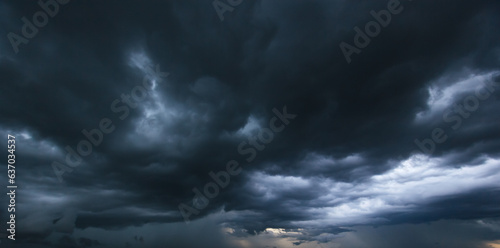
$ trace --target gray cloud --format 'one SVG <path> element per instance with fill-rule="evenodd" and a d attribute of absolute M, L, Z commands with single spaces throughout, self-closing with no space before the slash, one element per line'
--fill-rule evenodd
<path fill-rule="evenodd" d="M 276 247 L 293 246 L 294 241 L 304 247 L 340 241 L 341 247 L 355 247 L 358 238 L 379 247 L 395 247 L 416 228 L 419 233 L 436 232 L 446 240 L 452 239 L 448 234 L 436 231 L 458 223 L 462 247 L 480 247 L 499 239 L 496 219 L 500 213 L 498 207 L 500 133 L 498 126 L 500 55 L 498 1 L 404 1 L 404 12 L 394 16 L 389 25 L 348 65 L 338 45 L 343 41 L 353 43 L 354 26 L 362 26 L 373 19 L 369 11 L 386 9 L 387 2 L 307 1 L 244 1 L 220 20 L 210 1 L 87 2 L 74 0 L 60 6 L 58 13 L 15 53 L 7 36 L 10 31 L 21 35 L 24 17 L 30 18 L 42 8 L 35 2 L 5 1 L 0 4 L 2 30 L 0 44 L 0 135 L 15 134 L 17 138 L 18 230 L 23 239 L 16 245 L 75 247 L 129 246 L 231 247 L 265 246 L 263 242 L 277 237 Z M 185 226 L 177 205 L 193 201 L 193 188 L 201 188 L 210 180 L 209 171 L 225 170 L 227 160 L 240 161 L 243 170 L 200 214 L 191 216 L 194 224 Z M 271 109 L 285 106 L 298 117 L 248 164 L 238 150 L 238 144 L 266 125 L 274 114 Z M 63 174 L 61 183 L 50 166 L 55 161 L 66 164 L 67 146 L 77 150 L 77 143 L 86 138 L 81 130 L 98 128 L 102 118 L 109 118 L 115 127 L 80 165 Z M 149 96 L 133 107 L 123 101 L 122 94 L 130 94 L 145 78 L 154 86 Z M 431 141 L 435 144 L 432 154 L 416 154 L 420 147 L 414 141 L 432 140 L 435 128 L 442 129 L 447 138 L 444 142 Z M 465 105 L 479 91 L 488 96 L 478 100 L 478 107 L 464 115 L 456 111 L 456 104 Z M 429 247 L 457 247 L 459 243 L 423 238 L 411 244 Z M 157 82 L 147 69 L 156 65 L 169 74 L 165 80 Z M 396 231 L 402 228 L 400 236 L 381 240 L 376 237 Z M 118 111 L 111 106 L 116 99 L 120 99 Z M 136 235 L 143 236 L 144 244 L 132 238 Z M 189 235 L 193 232 L 200 233 L 199 239 Z M 0 180 L 8 181 L 2 172 Z M 424 223 L 436 223 L 427 228 Z M 283 233 L 273 236 L 281 228 Z"/>

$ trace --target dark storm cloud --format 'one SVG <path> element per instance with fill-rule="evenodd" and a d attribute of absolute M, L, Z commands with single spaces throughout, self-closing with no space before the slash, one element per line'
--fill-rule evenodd
<path fill-rule="evenodd" d="M 59 10 L 28 44 L 21 44 L 17 55 L 6 36 L 10 31 L 21 35 L 23 15 L 29 18 L 42 9 L 34 1 L 8 1 L 0 3 L 2 31 L 0 45 L 0 130 L 2 134 L 15 133 L 19 136 L 19 183 L 26 191 L 20 196 L 19 231 L 35 237 L 49 237 L 53 231 L 67 233 L 86 228 L 120 229 L 148 224 L 182 221 L 177 207 L 179 203 L 192 203 L 194 187 L 201 189 L 210 179 L 208 172 L 223 170 L 227 161 L 237 158 L 245 169 L 200 213 L 191 217 L 197 219 L 222 209 L 231 214 L 222 224 L 253 235 L 269 228 L 306 229 L 293 236 L 300 241 L 325 241 L 355 225 L 416 223 L 447 218 L 473 219 L 499 216 L 493 202 L 498 190 L 499 108 L 499 2 L 492 1 L 400 1 L 405 11 L 392 17 L 391 23 L 347 64 L 339 46 L 342 41 L 353 44 L 354 26 L 362 27 L 373 18 L 369 11 L 386 9 L 388 1 L 245 1 L 231 12 L 226 12 L 222 23 L 210 1 L 123 1 L 119 2 L 73 1 L 59 6 Z M 65 162 L 66 146 L 75 147 L 85 137 L 81 131 L 97 128 L 102 117 L 112 119 L 115 128 L 74 171 L 65 173 L 60 184 L 51 166 L 53 161 Z M 236 148 L 252 132 L 266 126 L 273 115 L 272 108 L 284 107 L 297 116 L 248 166 Z M 151 94 L 123 119 L 111 107 L 113 101 L 142 83 L 147 68 L 157 66 L 170 74 L 165 80 L 157 82 Z M 461 117 L 460 128 L 451 128 L 458 121 L 443 121 L 444 113 L 474 94 L 476 89 L 487 82 L 493 90 L 467 118 Z M 418 147 L 413 141 L 431 138 L 435 127 L 446 131 L 447 141 L 435 145 L 435 151 L 427 156 L 412 154 Z M 80 241 L 71 238 L 56 241 L 61 245 Z M 487 195 L 478 198 L 475 191 Z M 333 234 L 326 238 L 321 233 Z"/>
<path fill-rule="evenodd" d="M 394 225 L 379 227 L 367 227 L 365 226 L 357 228 L 355 232 L 349 233 L 339 240 L 342 247 L 395 247 L 399 246 L 414 247 L 495 247 L 491 245 L 499 243 L 494 241 L 499 238 L 494 228 L 498 228 L 498 221 L 486 222 L 481 220 L 472 221 L 448 220 L 446 221 L 440 221 L 423 224 L 408 224 Z"/>

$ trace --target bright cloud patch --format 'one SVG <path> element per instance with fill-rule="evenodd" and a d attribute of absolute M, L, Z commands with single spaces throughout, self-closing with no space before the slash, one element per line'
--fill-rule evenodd
<path fill-rule="evenodd" d="M 249 186 L 255 192 L 264 195 L 263 199 L 270 200 L 282 199 L 281 204 L 287 205 L 295 200 L 285 196 L 289 191 L 324 192 L 314 201 L 296 207 L 316 217 L 301 221 L 293 221 L 294 225 L 304 227 L 315 227 L 331 225 L 350 225 L 383 223 L 388 220 L 380 217 L 382 214 L 413 211 L 434 201 L 435 197 L 466 194 L 475 190 L 500 187 L 500 160 L 487 157 L 482 158 L 482 163 L 473 165 L 467 164 L 455 167 L 446 167 L 446 157 L 438 158 L 432 158 L 422 155 L 414 155 L 407 159 L 397 162 L 397 166 L 382 174 L 374 175 L 362 182 L 358 183 L 339 182 L 326 178 L 307 178 L 290 176 L 268 175 L 261 173 L 256 173 L 251 176 Z M 320 202 L 321 207 L 314 207 Z"/>
<path fill-rule="evenodd" d="M 427 89 L 429 96 L 427 103 L 427 109 L 416 114 L 416 121 L 420 122 L 427 121 L 437 115 L 435 114 L 442 114 L 445 109 L 450 108 L 462 97 L 469 95 L 481 94 L 481 90 L 488 86 L 485 84 L 491 84 L 493 77 L 499 72 L 497 71 L 481 74 L 470 74 L 464 79 L 451 79 L 448 77 L 443 77 L 432 83 Z"/>

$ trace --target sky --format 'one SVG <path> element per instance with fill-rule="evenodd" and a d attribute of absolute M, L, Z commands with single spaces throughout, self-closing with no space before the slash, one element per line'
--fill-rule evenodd
<path fill-rule="evenodd" d="M 0 136 L 7 144 L 9 135 L 15 136 L 15 152 L 5 149 L 0 180 L 3 190 L 0 199 L 0 246 L 18 248 L 85 248 L 92 247 L 163 248 L 167 247 L 206 248 L 368 248 L 424 247 L 441 248 L 499 248 L 500 244 L 500 1 L 489 0 L 399 0 L 355 1 L 337 0 L 287 1 L 255 0 L 89 1 L 67 0 L 5 0 L 0 3 Z M 11 217 L 7 155 L 15 153 L 15 237 L 7 229 Z"/>

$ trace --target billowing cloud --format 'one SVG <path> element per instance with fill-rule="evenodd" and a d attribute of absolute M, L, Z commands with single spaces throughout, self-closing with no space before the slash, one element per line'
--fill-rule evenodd
<path fill-rule="evenodd" d="M 498 110 L 500 106 L 499 1 L 370 1 L 193 1 L 103 2 L 44 0 L 37 2 L 7 1 L 0 3 L 2 34 L 0 45 L 0 136 L 16 135 L 17 231 L 16 247 L 318 247 L 497 247 L 499 242 L 500 135 Z M 372 25 L 391 3 L 404 8 L 368 42 L 349 64 L 339 45 L 344 42 L 355 46 L 367 24 Z M 212 175 L 225 175 L 234 160 L 242 172 L 227 176 L 227 186 Z M 185 223 L 178 204 L 188 205 L 190 224 Z M 209 184 L 220 189 L 209 198 L 205 190 Z M 0 172 L 0 181 L 7 182 L 7 174 Z M 7 220 L 7 211 L 1 211 L 0 219 Z M 1 197 L 2 209 L 9 199 Z"/>

